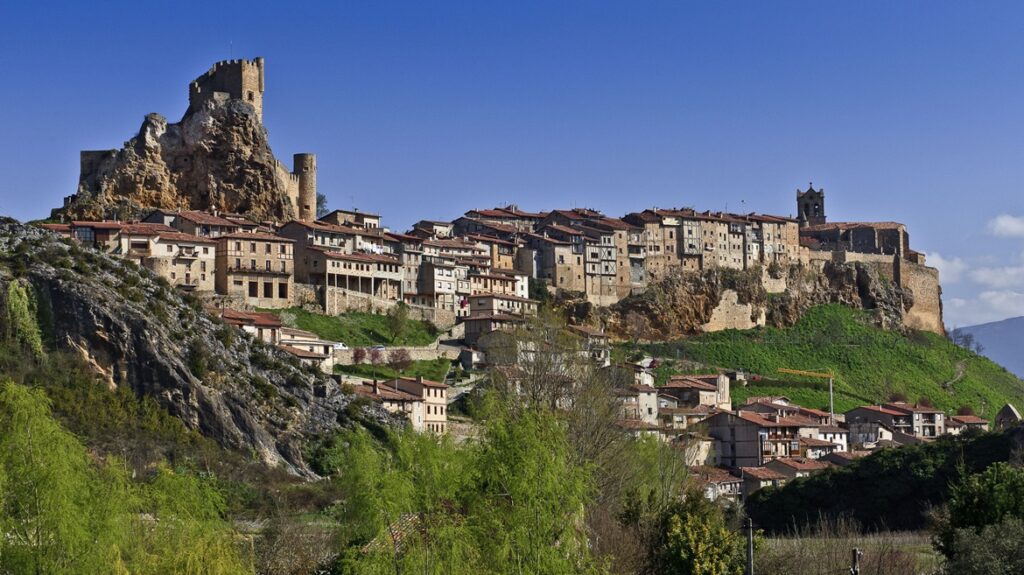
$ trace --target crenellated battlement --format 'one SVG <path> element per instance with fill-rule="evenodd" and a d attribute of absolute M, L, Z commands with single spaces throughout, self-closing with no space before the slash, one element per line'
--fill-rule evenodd
<path fill-rule="evenodd" d="M 252 60 L 238 59 L 225 60 L 217 62 L 206 72 L 191 82 L 189 86 L 189 94 L 190 110 L 197 109 L 208 101 L 216 99 L 218 94 L 226 94 L 228 98 L 245 101 L 254 107 L 258 116 L 262 121 L 262 98 L 264 90 L 264 58 L 258 57 Z"/>

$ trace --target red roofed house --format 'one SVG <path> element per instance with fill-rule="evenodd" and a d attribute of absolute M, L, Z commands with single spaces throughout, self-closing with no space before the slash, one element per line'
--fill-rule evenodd
<path fill-rule="evenodd" d="M 616 390 L 615 393 L 621 402 L 620 413 L 621 419 L 641 421 L 648 424 L 657 426 L 658 422 L 657 390 L 653 387 L 635 384 L 628 387 Z"/>
<path fill-rule="evenodd" d="M 422 399 L 424 403 L 424 414 L 423 425 L 425 430 L 439 434 L 447 432 L 447 392 L 448 388 L 447 384 L 427 380 L 419 376 L 415 378 L 402 377 L 384 382 L 382 386 L 399 390 Z"/>
<path fill-rule="evenodd" d="M 685 375 L 673 376 L 659 390 L 662 394 L 670 395 L 676 398 L 680 407 L 703 405 L 714 407 L 725 410 L 731 410 L 730 379 L 727 374 L 715 374 L 711 375 Z"/>
<path fill-rule="evenodd" d="M 955 415 L 950 417 L 946 427 L 951 427 L 955 425 L 963 430 L 966 429 L 977 429 L 983 431 L 989 431 L 989 423 L 986 419 L 973 415 Z"/>
<path fill-rule="evenodd" d="M 718 441 L 717 453 L 722 464 L 730 467 L 761 466 L 773 459 L 801 455 L 801 438 L 817 438 L 817 426 L 808 420 L 783 417 L 772 415 L 766 417 L 752 412 L 739 410 L 735 412 L 721 412 L 710 416 L 705 421 L 709 435 Z"/>
<path fill-rule="evenodd" d="M 829 468 L 830 464 L 812 459 L 801 457 L 790 457 L 788 458 L 777 458 L 767 463 L 766 468 L 777 472 L 783 475 L 789 480 L 808 476 L 812 474 Z"/>
<path fill-rule="evenodd" d="M 268 312 L 249 312 L 236 310 L 224 307 L 220 312 L 220 316 L 224 323 L 237 327 L 267 343 L 274 344 L 280 339 L 282 324 L 277 316 Z"/>
<path fill-rule="evenodd" d="M 216 285 L 218 293 L 231 296 L 253 307 L 268 308 L 283 308 L 291 306 L 293 290 L 293 240 L 269 233 L 234 233 L 217 237 L 216 268 Z"/>
<path fill-rule="evenodd" d="M 778 471 L 765 467 L 740 467 L 739 472 L 743 480 L 743 487 L 742 496 L 744 501 L 752 494 L 758 490 L 765 487 L 779 487 L 783 485 L 787 482 L 787 477 Z"/>
<path fill-rule="evenodd" d="M 192 291 L 213 292 L 215 288 L 216 241 L 180 232 L 159 224 L 127 224 L 122 227 L 118 240 L 118 247 L 115 252 L 164 278 L 173 286 Z"/>
<path fill-rule="evenodd" d="M 380 404 L 387 411 L 404 415 L 409 421 L 414 431 L 425 431 L 425 404 L 422 397 L 402 390 L 388 382 L 379 383 L 375 382 L 364 382 L 354 388 L 356 392 Z"/>

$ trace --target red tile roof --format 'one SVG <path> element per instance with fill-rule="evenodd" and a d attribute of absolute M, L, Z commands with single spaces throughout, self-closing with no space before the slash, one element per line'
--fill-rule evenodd
<path fill-rule="evenodd" d="M 749 476 L 761 481 L 776 480 L 786 480 L 786 476 L 774 470 L 763 467 L 739 467 L 741 474 L 743 477 Z"/>
<path fill-rule="evenodd" d="M 239 223 L 227 219 L 207 212 L 192 210 L 194 211 L 168 212 L 163 212 L 169 214 L 174 214 L 186 220 L 203 225 L 216 225 L 230 227 L 237 227 Z"/>
<path fill-rule="evenodd" d="M 827 463 L 811 459 L 800 457 L 791 457 L 789 458 L 778 458 L 773 460 L 773 461 L 797 471 L 815 471 L 825 469 L 829 467 Z"/>
<path fill-rule="evenodd" d="M 252 325 L 256 327 L 261 327 L 280 328 L 282 324 L 278 317 L 272 313 L 266 312 L 251 312 L 236 310 L 229 308 L 225 308 L 221 310 L 221 318 L 227 323 L 234 325 Z"/>
<path fill-rule="evenodd" d="M 305 359 L 325 359 L 329 357 L 328 355 L 309 351 L 307 350 L 287 345 L 280 345 L 277 347 L 297 357 Z"/>
<path fill-rule="evenodd" d="M 986 425 L 990 422 L 984 418 L 973 415 L 954 415 L 950 419 L 966 425 L 972 425 L 970 424 L 979 425 Z"/>

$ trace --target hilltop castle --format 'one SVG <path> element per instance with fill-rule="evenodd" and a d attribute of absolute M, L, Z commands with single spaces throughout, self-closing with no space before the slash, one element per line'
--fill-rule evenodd
<path fill-rule="evenodd" d="M 138 135 L 118 150 L 87 150 L 80 153 L 81 172 L 77 194 L 65 198 L 63 209 L 55 210 L 55 216 L 80 218 L 97 217 L 133 217 L 148 209 L 199 209 L 246 213 L 261 219 L 296 218 L 307 222 L 316 219 L 317 171 L 316 155 L 309 153 L 294 154 L 291 170 L 276 159 L 270 149 L 262 121 L 265 84 L 265 61 L 258 57 L 252 60 L 229 60 L 217 62 L 207 71 L 189 83 L 189 107 L 179 123 L 170 123 L 158 114 L 148 114 Z"/>

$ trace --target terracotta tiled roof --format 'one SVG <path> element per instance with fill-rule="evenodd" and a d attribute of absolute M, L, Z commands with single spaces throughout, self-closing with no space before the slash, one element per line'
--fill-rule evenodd
<path fill-rule="evenodd" d="M 174 231 L 176 232 L 159 232 L 159 238 L 163 241 L 197 243 L 216 244 L 216 240 L 211 238 L 206 238 L 197 236 L 190 234 Z"/>
<path fill-rule="evenodd" d="M 307 350 L 287 345 L 278 345 L 279 348 L 297 357 L 305 359 L 325 359 L 329 357 L 328 355 L 309 351 Z"/>
<path fill-rule="evenodd" d="M 364 381 L 361 385 L 354 388 L 356 392 L 372 398 L 377 399 L 396 401 L 422 401 L 421 397 L 405 392 L 390 386 L 386 382 L 377 384 L 375 391 L 373 383 Z"/>
<path fill-rule="evenodd" d="M 864 405 L 854 409 L 862 409 L 876 412 L 888 415 L 895 416 L 903 416 L 907 415 L 905 412 L 899 411 L 880 406 L 874 405 Z"/>
<path fill-rule="evenodd" d="M 761 481 L 776 480 L 785 480 L 786 476 L 774 470 L 763 467 L 740 467 L 740 472 L 744 477 L 748 476 Z"/>
<path fill-rule="evenodd" d="M 802 444 L 811 447 L 838 447 L 838 445 L 834 443 L 824 440 L 813 438 L 802 437 L 798 440 Z"/>
<path fill-rule="evenodd" d="M 717 386 L 708 382 L 693 376 L 672 376 L 663 387 L 673 389 L 693 389 L 705 391 L 717 391 Z"/>
<path fill-rule="evenodd" d="M 565 235 L 580 236 L 584 235 L 583 232 L 577 229 L 558 224 L 551 223 L 543 226 L 540 230 L 553 230 L 565 234 Z"/>
<path fill-rule="evenodd" d="M 56 223 L 43 223 L 38 225 L 38 227 L 52 231 L 57 232 L 70 232 L 71 226 L 70 224 Z"/>
<path fill-rule="evenodd" d="M 815 471 L 825 469 L 830 466 L 826 463 L 811 459 L 800 457 L 791 457 L 789 458 L 778 458 L 773 460 L 777 463 L 798 471 Z"/>
<path fill-rule="evenodd" d="M 623 419 L 616 421 L 616 425 L 621 428 L 629 430 L 636 430 L 657 431 L 661 429 L 658 425 L 638 420 Z"/>
<path fill-rule="evenodd" d="M 216 225 L 230 227 L 237 227 L 239 224 L 230 220 L 207 212 L 192 210 L 194 211 L 168 212 L 163 212 L 169 214 L 174 214 L 186 220 L 203 225 Z"/>
<path fill-rule="evenodd" d="M 250 325 L 258 327 L 280 328 L 282 324 L 277 316 L 268 312 L 250 312 L 224 308 L 221 312 L 221 318 L 227 323 L 234 325 Z"/>
<path fill-rule="evenodd" d="M 535 300 L 518 296 L 506 294 L 483 293 L 479 294 L 470 295 L 467 299 L 491 298 L 530 303 L 539 303 Z"/>
<path fill-rule="evenodd" d="M 732 474 L 727 470 L 722 468 L 706 466 L 690 467 L 690 474 L 699 482 L 706 484 L 739 483 L 743 480 Z"/>
<path fill-rule="evenodd" d="M 606 333 L 600 329 L 589 326 L 583 325 L 574 325 L 569 327 L 570 330 L 577 332 L 590 337 L 607 337 Z"/>
<path fill-rule="evenodd" d="M 973 425 L 989 424 L 988 420 L 974 415 L 954 415 L 956 416 L 951 416 L 950 420 L 956 421 L 963 424 L 968 425 L 975 424 Z"/>

